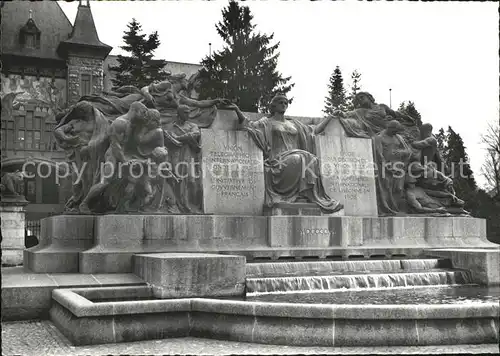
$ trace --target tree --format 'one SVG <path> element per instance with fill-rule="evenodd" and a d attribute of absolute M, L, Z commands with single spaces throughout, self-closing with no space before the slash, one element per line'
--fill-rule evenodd
<path fill-rule="evenodd" d="M 454 185 L 457 196 L 465 201 L 465 209 L 470 211 L 471 215 L 478 218 L 484 218 L 487 222 L 487 236 L 490 241 L 500 244 L 500 219 L 497 218 L 500 216 L 500 201 L 494 199 L 484 190 L 478 189 L 468 162 L 468 156 L 460 135 L 453 131 L 452 127 L 448 127 L 446 134 L 442 127 L 436 136 L 438 143 L 438 148 L 448 169 L 446 173 L 454 179 Z M 460 161 L 464 165 L 460 169 Z M 462 174 L 459 173 L 462 169 Z"/>
<path fill-rule="evenodd" d="M 356 70 L 354 70 L 351 75 L 351 80 L 350 93 L 347 98 L 347 106 L 348 110 L 353 110 L 354 106 L 353 101 L 357 93 L 360 91 L 361 87 L 360 83 L 361 79 L 361 74 Z"/>
<path fill-rule="evenodd" d="M 444 156 L 446 147 L 446 138 L 445 133 L 443 128 L 440 128 L 437 135 L 435 135 L 437 140 L 437 146 L 441 156 Z"/>
<path fill-rule="evenodd" d="M 447 131 L 446 140 L 446 148 L 443 158 L 450 170 L 449 172 L 454 181 L 454 187 L 458 196 L 465 200 L 466 204 L 466 208 L 472 206 L 477 185 L 473 175 L 473 172 L 470 166 L 468 156 L 461 136 L 457 133 L 449 126 Z"/>
<path fill-rule="evenodd" d="M 414 102 L 410 101 L 407 103 L 403 101 L 400 105 L 398 111 L 402 112 L 408 115 L 414 119 L 417 126 L 419 127 L 422 125 L 421 114 L 416 110 Z"/>
<path fill-rule="evenodd" d="M 500 201 L 500 122 L 493 124 L 489 124 L 486 132 L 481 137 L 482 143 L 485 144 L 487 153 L 486 158 L 481 170 L 483 175 L 487 182 L 488 190 L 493 192 L 492 196 L 496 196 Z"/>
<path fill-rule="evenodd" d="M 328 95 L 325 99 L 325 107 L 323 112 L 328 115 L 332 115 L 335 110 L 346 110 L 346 93 L 345 89 L 343 85 L 343 80 L 341 71 L 338 65 L 335 69 L 330 77 L 328 86 L 329 90 Z"/>
<path fill-rule="evenodd" d="M 115 72 L 115 78 L 112 79 L 114 89 L 127 85 L 131 85 L 136 87 L 141 88 L 155 81 L 161 81 L 167 78 L 168 73 L 162 69 L 166 66 L 166 60 L 153 60 L 154 51 L 159 47 L 160 43 L 159 37 L 156 31 L 148 36 L 142 33 L 142 27 L 134 18 L 127 26 L 129 28 L 124 33 L 123 39 L 126 45 L 119 47 L 131 55 L 127 56 L 118 55 L 118 66 L 109 67 L 111 71 Z"/>
<path fill-rule="evenodd" d="M 239 107 L 244 111 L 256 112 L 258 111 L 265 112 L 273 96 L 278 93 L 287 94 L 295 84 L 289 83 L 292 77 L 285 77 L 277 71 L 279 42 L 271 44 L 275 34 L 268 35 L 255 32 L 255 26 L 252 22 L 253 17 L 248 6 L 240 6 L 236 1 L 230 1 L 229 5 L 222 10 L 223 20 L 216 25 L 217 31 L 225 43 L 224 48 L 203 59 L 201 63 L 204 67 L 200 72 L 200 99 L 223 97 L 238 102 Z"/>

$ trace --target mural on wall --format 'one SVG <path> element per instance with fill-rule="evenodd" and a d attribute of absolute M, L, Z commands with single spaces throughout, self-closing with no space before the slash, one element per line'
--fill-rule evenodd
<path fill-rule="evenodd" d="M 46 77 L 41 77 L 38 79 L 34 76 L 25 76 L 22 79 L 21 75 L 12 75 L 4 76 L 2 73 L 2 85 L 0 94 L 2 98 L 2 117 L 10 113 L 24 102 L 30 101 L 34 101 L 50 108 L 51 115 L 63 110 L 66 106 L 66 79 L 54 79 Z"/>

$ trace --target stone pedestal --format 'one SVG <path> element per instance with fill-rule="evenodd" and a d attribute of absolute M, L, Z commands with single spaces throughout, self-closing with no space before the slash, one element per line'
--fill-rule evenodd
<path fill-rule="evenodd" d="M 245 257 L 241 256 L 209 254 L 174 253 L 161 253 L 157 254 L 142 254 L 134 256 L 134 273 L 153 287 L 153 293 L 155 297 L 160 298 L 212 297 L 239 296 L 244 295 L 245 283 Z"/>
<path fill-rule="evenodd" d="M 2 241 L 1 242 L 2 256 L 1 260 L 3 265 L 8 265 L 13 266 L 23 264 L 23 251 L 25 247 L 25 208 L 28 203 L 23 197 L 17 198 L 2 197 L 0 204 L 1 232 Z"/>

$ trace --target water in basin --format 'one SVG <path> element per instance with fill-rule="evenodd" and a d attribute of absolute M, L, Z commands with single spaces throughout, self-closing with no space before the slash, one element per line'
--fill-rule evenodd
<path fill-rule="evenodd" d="M 284 292 L 280 293 L 247 295 L 246 301 L 257 301 L 283 303 L 329 304 L 375 304 L 379 305 L 400 304 L 456 304 L 500 302 L 500 287 L 482 287 L 475 285 L 461 285 L 457 286 L 431 286 L 391 288 L 374 288 L 359 290 L 338 290 L 325 292 L 319 291 Z"/>

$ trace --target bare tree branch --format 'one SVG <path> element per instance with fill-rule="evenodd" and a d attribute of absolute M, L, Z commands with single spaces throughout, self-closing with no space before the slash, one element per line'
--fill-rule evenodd
<path fill-rule="evenodd" d="M 500 121 L 496 123 L 490 123 L 485 133 L 481 137 L 481 141 L 485 146 L 487 152 L 486 159 L 481 168 L 482 174 L 487 182 L 489 189 L 494 191 L 494 195 L 500 195 Z"/>

